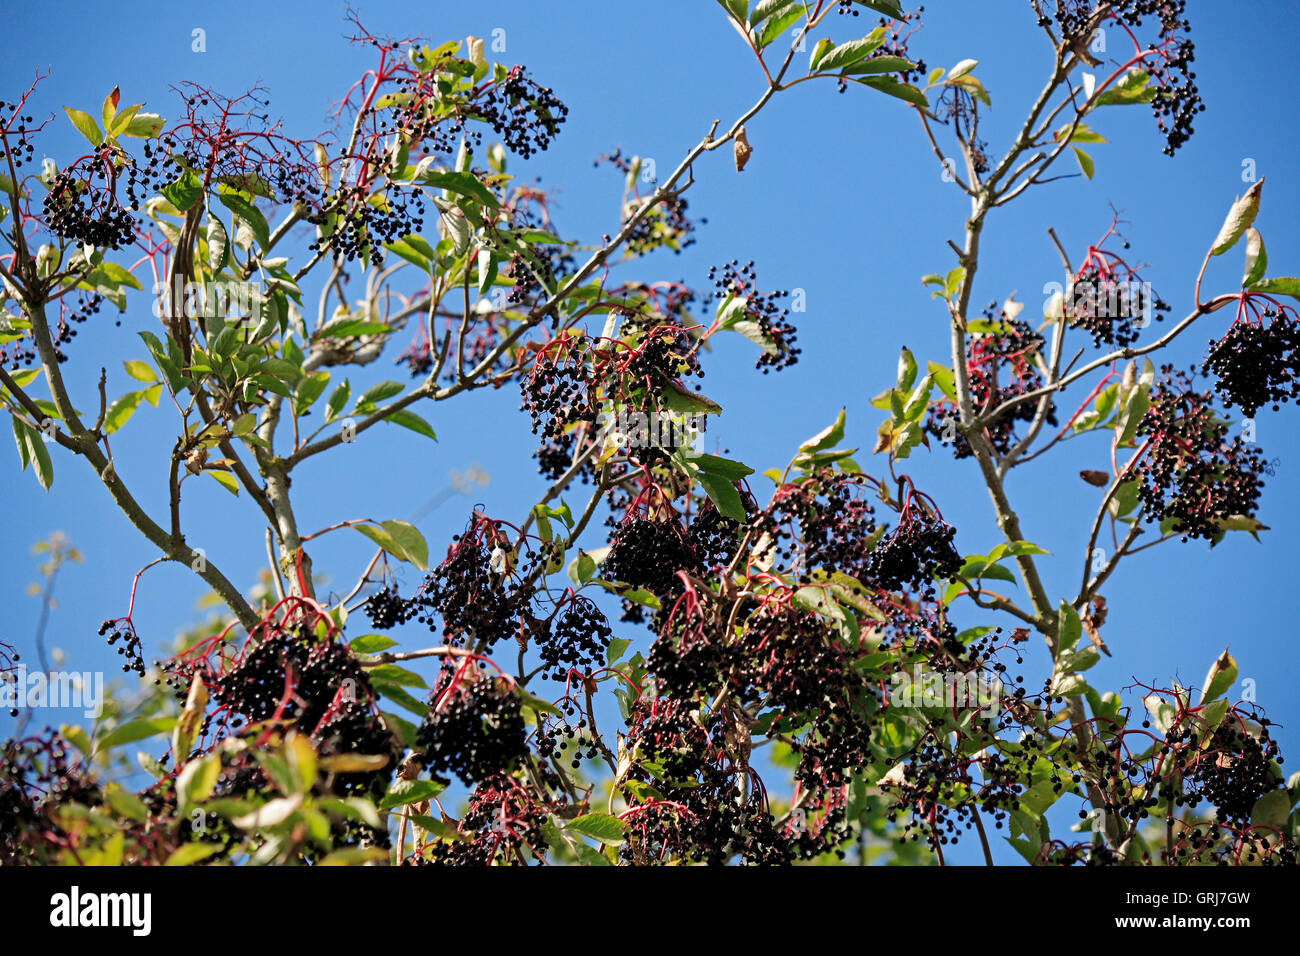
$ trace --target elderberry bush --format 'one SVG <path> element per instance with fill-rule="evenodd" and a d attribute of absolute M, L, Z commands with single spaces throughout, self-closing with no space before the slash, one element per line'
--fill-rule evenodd
<path fill-rule="evenodd" d="M 1296 865 L 1299 824 L 1276 723 L 1233 695 L 1239 665 L 1225 650 L 1199 687 L 1151 679 L 1109 693 L 1093 666 L 1126 644 L 1116 584 L 1139 550 L 1262 530 L 1263 455 L 1214 403 L 1254 414 L 1300 397 L 1300 317 L 1287 305 L 1296 281 L 1268 270 L 1259 183 L 1233 204 L 1204 262 L 1246 240 L 1245 277 L 1224 293 L 1207 267 L 1175 297 L 1193 310 L 1159 337 L 1139 334 L 1171 308 L 1125 259 L 1119 212 L 1081 258 L 1063 245 L 1069 210 L 1048 231 L 1071 297 L 1038 310 L 997 288 L 984 258 L 1006 240 L 991 221 L 1024 192 L 1087 190 L 1115 106 L 1150 105 L 1171 155 L 1186 143 L 1201 105 L 1183 0 L 1030 0 L 1052 54 L 1047 86 L 1023 123 L 992 123 L 979 61 L 928 70 L 919 13 L 884 2 L 823 4 L 724 2 L 755 63 L 756 107 L 713 125 L 677 166 L 611 153 L 612 194 L 564 202 L 533 162 L 567 126 L 568 106 L 520 63 L 489 61 L 485 40 L 387 39 L 346 18 L 362 66 L 331 94 L 325 129 L 278 117 L 260 86 L 232 96 L 186 82 L 165 118 L 112 92 L 88 111 L 45 101 L 40 81 L 0 105 L 0 268 L 0 405 L 11 416 L 20 465 L 46 489 L 68 458 L 82 457 L 156 557 L 130 580 L 130 611 L 99 628 L 130 681 L 93 722 L 29 734 L 37 704 L 13 707 L 18 729 L 0 751 L 0 864 L 384 864 L 409 866 L 943 864 L 1014 855 L 1032 865 Z M 920 120 L 920 156 L 945 158 L 942 181 L 967 195 L 943 260 L 916 266 L 917 322 L 873 314 L 893 276 L 874 268 L 885 228 L 858 228 L 851 236 L 866 337 L 817 315 L 842 364 L 840 416 L 804 441 L 782 430 L 805 412 L 716 370 L 739 347 L 763 374 L 802 359 L 794 315 L 825 290 L 765 288 L 754 260 L 721 261 L 696 288 L 655 268 L 698 241 L 694 181 L 723 171 L 758 209 L 781 139 L 759 115 L 771 99 L 832 88 Z M 438 523 L 383 519 L 406 506 L 366 493 L 337 515 L 299 471 L 317 457 L 381 468 L 370 429 L 427 441 L 490 394 L 516 396 L 539 474 L 506 484 L 528 498 L 475 505 L 459 534 L 427 538 Z M 182 633 L 143 687 L 145 645 L 130 615 L 159 588 L 151 568 L 166 562 L 196 573 L 221 610 Z M 206 471 L 269 528 L 246 548 L 200 540 L 192 522 Z M 1217 323 L 1204 368 L 1214 389 L 1147 359 L 1196 323 Z M 120 361 L 75 362 L 77 339 L 113 311 L 140 332 Z M 35 167 L 48 125 L 68 120 L 89 145 Z M 173 428 L 148 486 L 132 451 L 158 427 Z M 849 378 L 899 349 L 894 384 L 883 392 Z M 1056 475 L 1048 522 L 1019 498 L 1040 474 Z M 564 220 L 576 206 L 608 212 L 606 223 L 577 235 Z M 773 221 L 791 250 L 816 239 L 779 210 Z M 248 292 L 190 308 L 178 288 Z M 171 286 L 148 318 L 141 287 L 148 275 Z M 0 682 L 17 684 L 18 652 L 0 641 Z M 1079 459 L 1058 472 L 1020 471 L 1047 453 Z M 413 490 L 439 481 L 416 457 L 404 457 Z M 478 467 L 450 481 L 457 494 L 484 486 Z M 477 437 L 498 446 L 510 429 L 495 421 Z M 389 357 L 416 381 L 382 379 Z"/>

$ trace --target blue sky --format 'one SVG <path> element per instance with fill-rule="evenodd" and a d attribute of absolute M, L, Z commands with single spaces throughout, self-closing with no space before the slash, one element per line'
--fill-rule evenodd
<path fill-rule="evenodd" d="M 968 200 L 941 176 L 912 111 L 899 101 L 859 88 L 839 96 L 831 83 L 805 84 L 779 96 L 747 127 L 754 154 L 742 175 L 719 150 L 698 162 L 689 211 L 708 220 L 682 256 L 658 255 L 627 269 L 627 278 L 684 280 L 702 287 L 713 262 L 755 259 L 762 286 L 806 291 L 807 311 L 797 316 L 802 362 L 777 376 L 757 373 L 753 345 L 738 337 L 717 344 L 704 386 L 725 410 L 708 437 L 759 470 L 786 463 L 794 447 L 848 407 L 848 441 L 870 447 L 879 415 L 868 400 L 892 382 L 899 347 L 946 363 L 946 316 L 919 280 L 955 264 L 945 239 L 959 241 Z M 1076 259 L 1121 208 L 1133 254 L 1178 317 L 1188 312 L 1195 273 L 1234 196 L 1244 191 L 1243 160 L 1268 178 L 1258 221 L 1274 275 L 1300 274 L 1300 236 L 1288 211 L 1300 207 L 1293 60 L 1297 32 L 1292 5 L 1277 0 L 1252 4 L 1248 22 L 1238 5 L 1191 1 L 1197 79 L 1208 106 L 1190 143 L 1170 160 L 1147 107 L 1104 110 L 1091 124 L 1109 139 L 1091 149 L 1097 173 L 1037 187 L 988 218 L 974 303 L 1000 302 L 1015 289 L 1032 316 L 1061 268 L 1044 230 L 1053 225 Z M 668 0 L 654 4 L 357 2 L 352 5 L 371 32 L 443 40 L 504 30 L 503 62 L 524 64 L 570 106 L 569 122 L 549 152 L 509 170 L 558 191 L 551 211 L 562 233 L 592 241 L 616 227 L 621 176 L 592 160 L 616 146 L 670 169 L 718 118 L 725 127 L 760 95 L 763 76 L 713 0 Z M 52 71 L 38 90 L 33 112 L 60 114 L 37 148 L 57 158 L 80 148 L 60 105 L 91 111 L 116 84 L 126 102 L 174 116 L 173 83 L 189 79 L 233 94 L 260 80 L 291 135 L 313 135 L 327 123 L 327 110 L 371 63 L 366 50 L 348 46 L 343 3 L 236 3 L 204 7 L 157 3 L 8 5 L 0 17 L 6 41 L 0 97 L 12 100 L 38 69 Z M 1114 654 L 1087 675 L 1102 690 L 1170 679 L 1198 685 L 1214 656 L 1229 644 L 1290 753 L 1300 745 L 1292 598 L 1300 520 L 1295 407 L 1258 415 L 1258 440 L 1277 471 L 1263 494 L 1263 541 L 1235 534 L 1211 552 L 1204 543 L 1164 545 L 1127 561 L 1103 590 L 1111 609 L 1104 635 Z M 517 521 L 544 488 L 530 461 L 531 435 L 511 388 L 422 410 L 440 435 L 437 444 L 385 425 L 294 474 L 301 528 L 310 531 L 344 518 L 405 518 L 446 485 L 451 471 L 479 463 L 492 478 L 472 499 L 453 498 L 419 522 L 437 554 L 477 502 L 491 515 Z M 46 495 L 11 456 L 0 477 L 7 500 L 0 637 L 29 652 L 39 604 L 24 591 L 37 572 L 28 545 L 61 528 L 86 555 L 85 564 L 64 570 L 48 637 L 78 669 L 117 668 L 96 632 L 99 621 L 125 613 L 132 572 L 157 556 L 114 507 L 84 465 L 55 450 L 55 487 Z M 910 49 L 932 67 L 972 57 L 994 101 L 980 132 L 999 156 L 1043 83 L 1051 56 L 1023 0 L 931 4 Z M 1077 478 L 1080 468 L 1106 468 L 1104 438 L 1077 441 L 1012 475 L 1009 485 L 1026 537 L 1055 553 L 1041 565 L 1049 592 L 1062 597 L 1077 589 L 1087 529 L 1101 492 Z M 187 536 L 243 588 L 265 563 L 258 511 L 215 485 L 190 482 L 183 502 Z M 904 466 L 956 527 L 962 553 L 985 553 L 1000 539 L 974 464 L 921 450 Z M 155 323 L 142 296 L 115 327 L 107 309 L 77 337 L 66 371 L 81 407 L 90 407 L 99 366 L 108 366 L 110 387 L 130 387 L 120 361 L 144 355 L 136 333 Z M 120 471 L 154 512 L 163 510 L 171 419 L 147 407 L 112 441 Z M 161 566 L 143 580 L 135 621 L 150 657 L 192 618 L 203 583 L 179 566 Z M 324 537 L 312 551 L 317 567 L 346 589 L 370 555 L 368 541 L 347 530 Z M 1184 336 L 1169 358 L 1182 366 L 1199 360 L 1227 321 L 1213 315 Z M 1241 257 L 1235 249 L 1210 266 L 1207 289 L 1229 292 L 1239 284 Z M 840 42 L 868 32 L 873 19 L 832 16 L 829 33 Z M 1030 686 L 1043 674 L 1047 654 L 1034 646 L 1026 659 Z M 402 379 L 401 369 L 377 363 L 369 377 Z M 195 28 L 206 31 L 206 53 L 190 49 Z M 885 469 L 863 453 L 864 468 Z"/>

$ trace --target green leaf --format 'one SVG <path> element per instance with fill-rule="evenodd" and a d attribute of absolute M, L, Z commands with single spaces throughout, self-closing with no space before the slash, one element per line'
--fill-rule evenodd
<path fill-rule="evenodd" d="M 580 586 L 585 584 L 592 579 L 597 568 L 597 562 L 587 552 L 579 550 L 578 556 L 570 564 L 567 572 L 570 579 L 576 584 Z"/>
<path fill-rule="evenodd" d="M 928 108 L 928 101 L 923 92 L 913 86 L 885 76 L 870 76 L 853 79 L 857 82 L 910 103 L 923 109 Z"/>
<path fill-rule="evenodd" d="M 959 572 L 960 576 L 972 581 L 984 579 L 1000 580 L 1015 583 L 1017 579 L 1012 571 L 982 556 L 971 556 L 966 558 L 962 568 Z"/>
<path fill-rule="evenodd" d="M 95 121 L 91 116 L 83 111 L 64 106 L 65 112 L 74 126 L 93 146 L 97 147 L 104 142 L 105 138 Z"/>
<path fill-rule="evenodd" d="M 1133 440 L 1150 405 L 1147 386 L 1139 385 L 1130 392 L 1116 420 L 1116 432 L 1118 445 L 1125 446 Z"/>
<path fill-rule="evenodd" d="M 1088 153 L 1078 147 L 1072 147 L 1079 166 L 1086 178 L 1092 179 L 1094 172 L 1094 162 Z"/>
<path fill-rule="evenodd" d="M 138 822 L 145 822 L 148 818 L 148 810 L 145 804 L 134 794 L 122 788 L 119 784 L 109 782 L 104 789 L 103 794 L 105 800 L 118 816 Z"/>
<path fill-rule="evenodd" d="M 418 414 L 405 409 L 399 409 L 386 416 L 384 420 L 409 429 L 436 441 L 438 437 L 431 425 Z"/>
<path fill-rule="evenodd" d="M 1150 73 L 1143 69 L 1132 69 L 1112 89 L 1102 92 L 1096 99 L 1096 105 L 1127 105 L 1147 103 L 1155 98 L 1156 90 L 1149 86 Z"/>
<path fill-rule="evenodd" d="M 721 406 L 707 396 L 699 392 L 693 392 L 675 382 L 670 381 L 660 396 L 662 403 L 668 410 L 690 415 L 709 414 L 715 414 L 721 412 Z"/>
<path fill-rule="evenodd" d="M 1177 712 L 1174 706 L 1167 701 L 1161 695 L 1151 694 L 1143 699 L 1144 705 L 1151 716 L 1153 724 L 1163 734 L 1167 733 L 1172 726 L 1177 716 Z"/>
<path fill-rule="evenodd" d="M 835 45 L 833 41 L 828 38 L 821 38 L 814 46 L 809 59 L 809 74 L 816 73 L 820 63 Z"/>
<path fill-rule="evenodd" d="M 490 208 L 498 208 L 500 204 L 495 195 L 479 179 L 469 172 L 428 171 L 419 179 L 421 183 L 469 197 Z"/>
<path fill-rule="evenodd" d="M 228 187 L 223 186 L 218 193 L 217 199 L 248 227 L 260 247 L 264 250 L 269 245 L 270 231 L 266 218 L 251 201 Z"/>
<path fill-rule="evenodd" d="M 760 50 L 774 42 L 786 31 L 806 15 L 805 9 L 800 5 L 789 7 L 785 12 L 770 18 L 763 27 L 758 43 Z"/>
<path fill-rule="evenodd" d="M 205 237 L 208 251 L 207 264 L 211 275 L 215 276 L 223 269 L 229 261 L 230 254 L 228 233 L 219 218 L 209 213 Z"/>
<path fill-rule="evenodd" d="M 606 649 L 606 659 L 607 665 L 612 665 L 620 659 L 632 643 L 630 639 L 622 638 L 612 638 L 609 643 Z"/>
<path fill-rule="evenodd" d="M 1238 667 L 1236 661 L 1225 648 L 1223 654 L 1219 656 L 1211 666 L 1205 678 L 1200 703 L 1204 703 L 1215 700 L 1223 696 L 1231 687 L 1236 680 L 1238 673 Z"/>
<path fill-rule="evenodd" d="M 350 395 L 350 383 L 346 380 L 333 390 L 327 402 L 327 408 L 324 420 L 327 424 L 334 420 L 346 404 Z"/>
<path fill-rule="evenodd" d="M 342 318 L 328 323 L 317 331 L 314 337 L 333 338 L 341 338 L 368 335 L 374 335 L 392 331 L 390 327 L 384 323 L 354 318 Z"/>
<path fill-rule="evenodd" d="M 1108 510 L 1113 517 L 1119 518 L 1129 514 L 1137 507 L 1141 480 L 1135 478 L 1119 486 L 1108 505 Z"/>
<path fill-rule="evenodd" d="M 138 279 L 122 266 L 116 263 L 104 261 L 87 277 L 87 282 L 102 288 L 116 288 L 127 286 L 141 291 L 142 287 Z"/>
<path fill-rule="evenodd" d="M 1255 802 L 1251 815 L 1251 826 L 1264 826 L 1284 830 L 1291 811 L 1290 800 L 1287 790 L 1283 788 L 1278 788 L 1262 796 Z"/>
<path fill-rule="evenodd" d="M 186 212 L 197 203 L 204 193 L 201 181 L 188 169 L 184 169 L 175 181 L 164 186 L 160 190 L 163 196 L 181 213 Z"/>
<path fill-rule="evenodd" d="M 95 751 L 102 752 L 118 746 L 166 733 L 172 730 L 176 722 L 175 718 L 170 717 L 139 718 L 118 726 L 98 741 Z"/>
<path fill-rule="evenodd" d="M 1229 211 L 1222 226 L 1211 247 L 1211 254 L 1220 255 L 1232 247 L 1245 232 L 1254 220 L 1259 210 L 1263 184 L 1265 180 L 1261 178 L 1249 189 L 1245 195 L 1236 199 Z"/>
<path fill-rule="evenodd" d="M 372 680 L 371 684 L 374 691 L 384 697 L 398 704 L 405 709 L 423 719 L 428 714 L 428 705 L 411 695 L 399 685 L 379 680 Z M 386 714 L 386 718 L 393 718 L 395 715 Z M 398 731 L 405 731 L 398 723 Z"/>
<path fill-rule="evenodd" d="M 657 597 L 652 593 L 642 588 L 632 588 L 620 592 L 621 596 L 632 602 L 657 610 L 661 609 L 661 603 Z"/>
<path fill-rule="evenodd" d="M 623 843 L 624 823 L 618 817 L 601 813 L 593 813 L 580 816 L 568 822 L 565 828 L 609 845 L 617 845 Z"/>
<path fill-rule="evenodd" d="M 846 410 L 842 408 L 835 422 L 801 444 L 798 449 L 802 453 L 811 453 L 829 448 L 836 444 L 844 437 Z"/>
<path fill-rule="evenodd" d="M 396 542 L 403 548 L 412 564 L 422 571 L 428 571 L 428 545 L 423 535 L 409 522 L 398 520 L 390 520 L 382 522 L 383 527 L 391 534 Z"/>
<path fill-rule="evenodd" d="M 386 551 L 401 560 L 412 564 L 422 571 L 427 571 L 428 547 L 423 535 L 412 525 L 408 522 L 397 520 L 379 522 L 379 527 L 364 524 L 351 526 L 356 530 L 368 537 Z"/>
<path fill-rule="evenodd" d="M 701 472 L 697 477 L 701 485 L 720 513 L 742 523 L 748 520 L 741 497 L 731 482 L 711 474 Z"/>
<path fill-rule="evenodd" d="M 742 463 L 709 454 L 698 454 L 691 458 L 700 471 L 731 481 L 739 480 L 753 473 L 753 469 Z"/>
<path fill-rule="evenodd" d="M 838 70 L 867 57 L 883 43 L 885 31 L 880 27 L 865 37 L 835 46 L 824 55 L 813 68 L 817 72 Z"/>
<path fill-rule="evenodd" d="M 876 12 L 881 13 L 894 19 L 901 19 L 903 15 L 903 10 L 899 0 L 854 0 L 852 1 Z"/>
<path fill-rule="evenodd" d="M 733 17 L 739 22 L 743 24 L 746 19 L 747 0 L 716 0 L 719 4 L 729 15 Z"/>
<path fill-rule="evenodd" d="M 228 472 L 215 469 L 208 469 L 204 472 L 209 475 L 228 491 L 237 497 L 239 493 L 239 487 L 238 482 L 234 475 Z"/>
<path fill-rule="evenodd" d="M 389 791 L 378 804 L 378 809 L 387 810 L 412 803 L 429 800 L 441 794 L 446 787 L 431 781 L 398 779 L 394 781 Z"/>
<path fill-rule="evenodd" d="M 1071 650 L 1075 647 L 1082 633 L 1081 621 L 1076 610 L 1063 599 L 1060 603 L 1058 618 L 1058 655 Z"/>
<path fill-rule="evenodd" d="M 181 845 L 168 856 L 163 866 L 189 866 L 208 858 L 222 849 L 221 844 L 195 842 Z"/>
<path fill-rule="evenodd" d="M 406 242 L 401 240 L 395 240 L 383 243 L 383 248 L 416 266 L 425 272 L 430 272 L 433 267 L 429 257 L 421 253 Z"/>
<path fill-rule="evenodd" d="M 16 417 L 12 417 L 12 424 L 24 471 L 29 463 L 34 463 L 34 471 L 41 486 L 48 492 L 53 480 L 51 459 L 42 434 L 32 429 Z"/>
<path fill-rule="evenodd" d="M 1286 295 L 1300 300 L 1300 278 L 1294 277 L 1274 277 L 1260 280 L 1256 282 L 1250 287 L 1250 291 L 1255 292 Z"/>
<path fill-rule="evenodd" d="M 915 65 L 910 61 L 901 57 L 887 55 L 872 57 L 861 60 L 842 70 L 841 74 L 845 76 L 854 76 L 866 74 L 877 74 L 900 73 L 912 69 Z"/>
<path fill-rule="evenodd" d="M 176 779 L 176 790 L 179 804 L 182 809 L 197 803 L 201 803 L 211 796 L 222 770 L 220 753 L 211 753 L 191 760 L 183 766 Z"/>
<path fill-rule="evenodd" d="M 907 347 L 901 348 L 897 369 L 897 387 L 902 393 L 910 390 L 915 382 L 918 369 L 917 363 L 912 353 Z"/>
<path fill-rule="evenodd" d="M 396 645 L 395 640 L 380 634 L 365 634 L 350 641 L 349 646 L 354 652 L 363 653 L 376 653 Z"/>
<path fill-rule="evenodd" d="M 980 80 L 972 75 L 964 75 L 955 79 L 946 81 L 946 84 L 961 87 L 985 105 L 991 108 L 991 98 Z"/>
<path fill-rule="evenodd" d="M 946 80 L 954 80 L 965 75 L 970 73 L 980 62 L 976 59 L 971 59 L 967 58 L 960 61 L 947 72 Z"/>
<path fill-rule="evenodd" d="M 145 396 L 145 391 L 127 392 L 115 400 L 108 407 L 105 415 L 104 429 L 107 434 L 112 434 L 122 427 L 132 416 Z"/>
<path fill-rule="evenodd" d="M 327 371 L 321 370 L 306 376 L 299 382 L 295 391 L 294 402 L 295 411 L 299 415 L 306 413 L 317 400 L 324 390 L 330 379 L 330 375 Z"/>
<path fill-rule="evenodd" d="M 158 136 L 166 121 L 158 114 L 137 112 L 131 119 L 124 131 L 124 135 L 139 138 L 152 138 Z"/>
<path fill-rule="evenodd" d="M 151 367 L 145 362 L 141 360 L 127 360 L 122 363 L 128 375 L 139 381 L 147 383 L 153 383 L 157 381 L 157 377 Z"/>
<path fill-rule="evenodd" d="M 1264 277 L 1267 266 L 1267 256 L 1261 234 L 1255 228 L 1251 227 L 1246 230 L 1246 241 L 1245 263 L 1242 283 L 1242 287 L 1247 289 Z"/>
<path fill-rule="evenodd" d="M 760 0 L 749 14 L 748 21 L 751 26 L 756 26 L 764 20 L 792 4 L 796 0 Z"/>

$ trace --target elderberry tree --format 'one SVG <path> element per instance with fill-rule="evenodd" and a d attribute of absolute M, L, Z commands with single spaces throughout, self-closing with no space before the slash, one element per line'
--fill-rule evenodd
<path fill-rule="evenodd" d="M 0 107 L 3 315 L 0 390 L 24 467 L 44 486 L 80 458 L 159 557 L 192 568 L 227 612 L 189 631 L 173 656 L 149 664 L 131 612 L 145 567 L 131 580 L 128 613 L 100 627 L 143 685 L 97 722 L 11 738 L 0 755 L 0 859 L 7 863 L 769 864 L 861 858 L 940 863 L 958 839 L 975 841 L 989 863 L 1001 835 L 1031 864 L 1295 863 L 1297 819 L 1268 719 L 1252 704 L 1229 699 L 1238 665 L 1225 650 L 1198 689 L 1140 683 L 1142 712 L 1084 676 L 1106 648 L 1104 587 L 1127 555 L 1158 545 L 1257 531 L 1263 455 L 1230 433 L 1222 404 L 1250 414 L 1297 396 L 1299 279 L 1270 276 L 1257 219 L 1262 181 L 1235 202 L 1207 251 L 1182 319 L 1151 329 L 1176 310 L 1144 285 L 1115 221 L 1077 263 L 1057 241 L 1066 281 L 1039 321 L 1011 298 L 976 315 L 971 304 L 985 220 L 993 211 L 1054 178 L 1067 149 L 1091 178 L 1090 144 L 1111 107 L 1150 104 L 1171 155 L 1186 142 L 1201 104 L 1179 0 L 1033 0 L 1052 70 L 1019 131 L 1000 158 L 977 132 L 991 99 L 970 60 L 929 70 L 913 51 L 921 18 L 890 0 L 718 0 L 755 62 L 756 102 L 725 127 L 719 122 L 645 193 L 638 158 L 602 157 L 627 177 L 616 230 L 591 247 L 563 235 L 551 216 L 551 195 L 506 171 L 562 134 L 568 108 L 523 66 L 488 63 L 483 42 L 378 38 L 352 22 L 374 63 L 342 97 L 336 129 L 298 140 L 268 116 L 262 89 L 234 97 L 186 84 L 174 119 L 140 111 L 113 89 L 98 114 L 65 109 L 90 151 L 36 166 L 41 135 L 51 123 L 37 83 Z M 686 193 L 723 149 L 740 172 L 754 152 L 746 129 L 774 97 L 815 79 L 916 113 L 924 140 L 971 205 L 953 268 L 925 277 L 951 333 L 951 354 L 921 363 L 905 348 L 895 382 L 870 402 L 884 413 L 870 458 L 845 445 L 845 414 L 765 472 L 695 446 L 719 406 L 699 389 L 714 336 L 736 332 L 759 347 L 759 369 L 776 373 L 801 359 L 785 291 L 764 289 L 754 263 L 720 263 L 704 288 L 620 278 L 618 269 L 693 243 Z M 410 522 L 340 515 L 320 531 L 302 529 L 293 473 L 385 421 L 432 440 L 429 409 L 469 405 L 484 388 L 516 392 L 537 440 L 534 465 L 550 484 L 539 501 L 502 516 L 474 508 L 452 541 L 430 543 Z M 1006 487 L 1008 473 L 1089 432 L 1108 436 L 1111 470 L 1083 473 L 1101 492 L 1076 593 L 1051 594 L 1039 570 L 1048 553 L 1026 537 Z M 247 595 L 187 539 L 183 493 L 208 475 L 265 520 L 265 586 Z M 123 368 L 141 387 L 123 393 L 64 375 L 77 327 L 104 307 L 148 309 L 142 276 L 154 280 L 158 320 Z M 989 492 L 997 525 L 987 553 L 962 554 L 938 503 L 907 469 L 920 448 L 961 459 Z M 175 442 L 159 453 L 166 502 L 158 509 L 120 473 L 112 448 L 143 402 L 173 415 Z M 365 567 L 329 569 L 356 584 L 341 600 L 321 595 L 312 541 L 351 529 L 375 545 Z M 1148 357 L 1230 306 L 1203 369 L 1157 368 Z M 1246 240 L 1241 289 L 1203 296 L 1207 263 Z M 350 376 L 384 356 L 409 371 L 413 384 L 383 381 L 353 396 Z M 1133 48 L 1105 67 L 1088 48 L 1103 27 Z M 1032 635 L 1046 642 L 1041 686 L 1025 685 Z M 125 747 L 161 741 L 132 777 Z M 1117 546 L 1100 568 L 1092 560 L 1104 528 Z M 1027 604 L 989 587 L 1019 578 Z M 0 643 L 0 672 L 16 670 L 16 650 Z M 880 20 L 858 37 L 860 12 Z M 1063 831 L 1061 806 L 1082 820 Z"/>

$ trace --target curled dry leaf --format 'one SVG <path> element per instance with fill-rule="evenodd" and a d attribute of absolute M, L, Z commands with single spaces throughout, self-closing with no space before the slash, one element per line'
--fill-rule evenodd
<path fill-rule="evenodd" d="M 748 141 L 745 127 L 741 124 L 734 138 L 734 158 L 737 172 L 743 171 L 753 151 L 752 147 Z"/>

